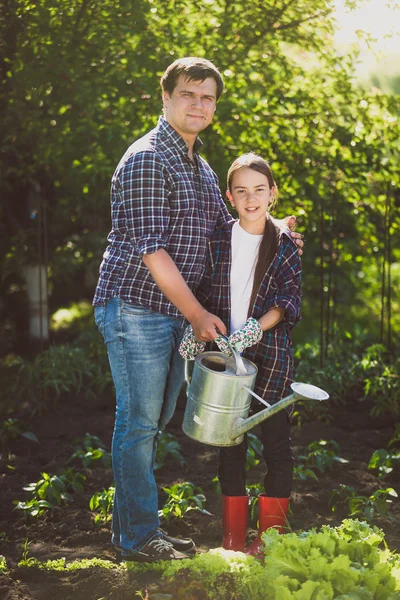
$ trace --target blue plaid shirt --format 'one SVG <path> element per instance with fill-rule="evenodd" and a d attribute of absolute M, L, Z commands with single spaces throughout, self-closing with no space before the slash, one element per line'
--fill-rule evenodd
<path fill-rule="evenodd" d="M 291 331 L 300 318 L 301 290 L 301 263 L 296 244 L 288 232 L 281 231 L 277 252 L 264 277 L 249 315 L 258 319 L 269 310 L 275 307 L 285 308 L 284 319 L 274 327 L 266 331 L 259 342 L 244 351 L 243 356 L 257 364 L 258 370 L 254 391 L 267 401 L 273 403 L 290 393 L 290 385 L 293 381 L 293 367 Z M 207 268 L 203 280 L 196 293 L 198 299 L 206 309 L 220 317 L 229 330 L 230 318 L 230 286 L 232 222 L 226 225 L 212 235 L 209 242 Z"/>
<path fill-rule="evenodd" d="M 142 260 L 142 254 L 152 254 L 163 247 L 171 256 L 191 290 L 195 291 L 201 280 L 205 268 L 208 239 L 213 230 L 232 220 L 219 191 L 218 179 L 205 160 L 198 155 L 202 142 L 198 137 L 194 146 L 194 161 L 189 160 L 187 144 L 164 118 L 160 117 L 158 124 L 153 130 L 130 146 L 121 160 L 112 178 L 111 195 L 112 228 L 107 239 L 109 243 L 100 266 L 100 274 L 93 302 L 94 306 L 102 304 L 112 297 L 117 297 L 130 303 L 142 306 L 163 314 L 184 318 L 177 309 L 161 292 Z"/>

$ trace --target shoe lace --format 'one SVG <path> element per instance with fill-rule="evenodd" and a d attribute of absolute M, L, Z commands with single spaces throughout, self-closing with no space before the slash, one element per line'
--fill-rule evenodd
<path fill-rule="evenodd" d="M 161 552 L 165 550 L 169 550 L 173 548 L 172 544 L 168 542 L 164 539 L 161 537 L 155 539 L 152 543 L 152 545 L 156 551 L 161 553 Z"/>

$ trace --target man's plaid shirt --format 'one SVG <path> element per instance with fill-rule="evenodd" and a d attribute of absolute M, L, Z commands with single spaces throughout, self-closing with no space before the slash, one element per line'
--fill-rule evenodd
<path fill-rule="evenodd" d="M 205 268 L 208 237 L 214 229 L 232 220 L 220 194 L 217 177 L 205 160 L 199 156 L 198 151 L 202 144 L 198 137 L 195 143 L 193 163 L 188 157 L 188 147 L 183 139 L 164 118 L 160 117 L 157 127 L 130 146 L 121 160 L 112 178 L 111 195 L 112 229 L 107 238 L 109 243 L 100 266 L 100 275 L 93 302 L 94 306 L 102 304 L 112 297 L 117 297 L 130 303 L 146 307 L 156 312 L 183 318 L 174 305 L 162 294 L 142 260 L 142 254 L 152 254 L 163 247 L 171 256 L 191 290 L 195 291 L 201 279 Z"/>
<path fill-rule="evenodd" d="M 285 315 L 282 321 L 264 333 L 262 338 L 258 343 L 244 351 L 243 356 L 255 363 L 259 368 L 254 391 L 268 402 L 275 403 L 290 392 L 290 385 L 293 381 L 293 367 L 291 331 L 300 318 L 301 290 L 301 263 L 296 244 L 288 232 L 281 231 L 276 255 L 266 273 L 258 291 L 250 316 L 258 319 L 269 310 L 275 307 L 285 308 Z M 229 330 L 230 318 L 230 284 L 232 223 L 226 225 L 212 235 L 209 242 L 207 269 L 196 296 L 206 309 L 220 317 Z"/>

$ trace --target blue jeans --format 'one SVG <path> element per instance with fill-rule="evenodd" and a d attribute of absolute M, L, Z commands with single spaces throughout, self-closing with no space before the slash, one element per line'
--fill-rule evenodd
<path fill-rule="evenodd" d="M 112 542 L 126 553 L 141 549 L 156 532 L 159 525 L 158 510 L 158 491 L 154 475 L 154 463 L 159 432 L 163 430 L 173 415 L 176 405 L 176 401 L 184 379 L 184 362 L 178 351 L 183 329 L 182 323 L 179 319 L 153 312 L 149 309 L 127 303 L 117 298 L 113 298 L 103 306 L 95 306 L 95 321 L 106 343 L 110 366 L 116 391 L 116 414 L 112 445 L 112 458 L 115 483 L 115 493 L 112 526 Z"/>

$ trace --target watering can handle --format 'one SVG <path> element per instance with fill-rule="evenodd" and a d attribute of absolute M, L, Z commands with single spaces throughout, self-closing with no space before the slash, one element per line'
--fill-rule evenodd
<path fill-rule="evenodd" d="M 228 337 L 218 331 L 219 337 L 221 337 L 227 344 L 232 352 L 233 355 L 235 359 L 236 365 L 236 375 L 248 375 L 248 372 L 244 363 L 243 359 L 240 354 L 237 350 L 229 341 Z"/>

